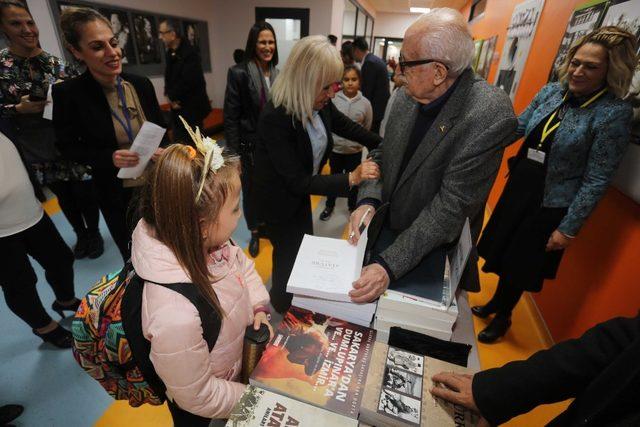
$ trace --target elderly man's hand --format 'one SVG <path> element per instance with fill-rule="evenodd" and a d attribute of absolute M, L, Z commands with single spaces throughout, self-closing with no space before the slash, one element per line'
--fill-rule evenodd
<path fill-rule="evenodd" d="M 459 374 L 443 372 L 431 377 L 435 385 L 430 391 L 433 396 L 454 404 L 462 406 L 480 415 L 480 413 L 473 396 L 472 389 L 473 376 L 466 374 Z M 488 427 L 489 423 L 482 417 L 476 426 L 481 427 Z"/>
<path fill-rule="evenodd" d="M 389 284 L 390 279 L 385 269 L 379 263 L 375 263 L 364 267 L 360 277 L 353 285 L 354 290 L 352 290 L 349 294 L 353 302 L 358 303 L 363 303 L 372 302 L 385 292 Z"/>
<path fill-rule="evenodd" d="M 360 232 L 359 228 L 360 222 L 366 214 L 363 223 L 365 227 L 369 225 L 375 211 L 374 207 L 370 205 L 362 205 L 352 212 L 349 222 L 349 231 L 348 242 L 353 245 L 356 245 L 360 237 Z"/>

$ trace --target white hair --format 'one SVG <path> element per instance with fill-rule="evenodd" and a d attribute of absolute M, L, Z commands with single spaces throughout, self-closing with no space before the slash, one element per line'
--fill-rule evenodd
<path fill-rule="evenodd" d="M 406 33 L 418 38 L 418 45 L 423 54 L 430 59 L 441 61 L 449 67 L 449 73 L 455 77 L 471 66 L 475 51 L 472 37 L 467 23 L 457 10 L 449 8 L 436 8 L 419 17 Z"/>
<path fill-rule="evenodd" d="M 305 123 L 311 119 L 315 100 L 322 88 L 341 79 L 343 71 L 343 64 L 337 49 L 331 45 L 326 36 L 317 35 L 304 37 L 295 44 L 283 68 L 273 86 L 270 93 L 272 101 L 275 107 L 283 106 L 287 112 L 302 122 Z"/>

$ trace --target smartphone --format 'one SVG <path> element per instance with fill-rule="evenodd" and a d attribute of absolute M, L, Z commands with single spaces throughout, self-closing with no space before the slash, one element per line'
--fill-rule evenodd
<path fill-rule="evenodd" d="M 36 101 L 46 101 L 47 97 L 48 87 L 49 86 L 47 82 L 32 82 L 32 83 L 29 95 L 29 101 L 35 102 Z"/>

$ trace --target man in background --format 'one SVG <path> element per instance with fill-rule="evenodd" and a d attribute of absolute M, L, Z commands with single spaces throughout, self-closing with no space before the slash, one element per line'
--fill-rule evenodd
<path fill-rule="evenodd" d="M 190 140 L 183 126 L 178 117 L 181 116 L 193 127 L 197 126 L 203 129 L 203 120 L 209 113 L 211 109 L 206 90 L 206 86 L 199 54 L 189 43 L 183 42 L 182 38 L 178 32 L 179 26 L 170 20 L 163 20 L 159 27 L 159 36 L 167 50 L 167 63 L 165 73 L 165 95 L 169 99 L 171 107 L 171 119 L 174 141 L 186 142 Z"/>
<path fill-rule="evenodd" d="M 352 44 L 355 60 L 362 64 L 361 68 L 362 80 L 361 90 L 364 96 L 371 102 L 373 111 L 373 121 L 371 129 L 374 132 L 379 132 L 381 122 L 383 118 L 387 103 L 390 96 L 389 79 L 386 63 L 380 58 L 370 53 L 368 43 L 364 37 L 357 37 Z"/>

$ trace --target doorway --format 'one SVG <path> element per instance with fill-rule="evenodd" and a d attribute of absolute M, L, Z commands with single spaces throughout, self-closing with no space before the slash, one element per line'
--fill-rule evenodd
<path fill-rule="evenodd" d="M 276 35 L 279 63 L 284 64 L 288 57 L 294 44 L 302 38 L 309 35 L 309 18 L 310 14 L 308 8 L 275 8 L 255 7 L 255 13 L 256 21 L 265 21 L 273 26 Z"/>

